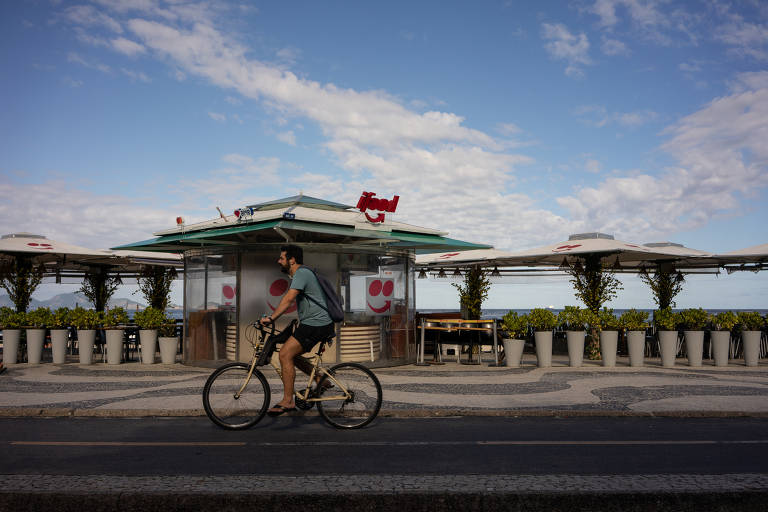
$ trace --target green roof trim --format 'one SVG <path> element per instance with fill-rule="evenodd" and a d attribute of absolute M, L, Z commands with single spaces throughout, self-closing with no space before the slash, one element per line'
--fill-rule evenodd
<path fill-rule="evenodd" d="M 219 227 L 206 230 L 162 236 L 112 248 L 113 250 L 128 249 L 137 249 L 155 251 L 182 251 L 186 248 L 203 246 L 232 245 L 239 242 L 221 240 L 221 238 L 232 235 L 264 230 L 278 227 L 285 230 L 321 233 L 327 235 L 334 235 L 350 238 L 381 240 L 389 246 L 402 248 L 427 249 L 431 252 L 446 250 L 458 250 L 492 248 L 488 245 L 472 243 L 431 234 L 413 233 L 398 231 L 384 231 L 357 229 L 351 226 L 344 226 L 315 222 L 278 219 L 227 227 Z"/>

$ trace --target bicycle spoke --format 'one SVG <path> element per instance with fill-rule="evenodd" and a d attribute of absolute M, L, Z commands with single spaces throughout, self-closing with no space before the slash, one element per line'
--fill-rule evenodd
<path fill-rule="evenodd" d="M 259 421 L 264 415 L 268 406 L 270 397 L 269 388 L 265 378 L 259 371 L 255 370 L 247 384 L 243 387 L 248 374 L 249 366 L 242 363 L 232 363 L 215 371 L 207 381 L 203 393 L 203 404 L 209 418 L 215 423 L 223 428 L 230 429 L 242 429 L 250 427 Z"/>
<path fill-rule="evenodd" d="M 329 371 L 333 378 L 326 376 L 321 383 L 320 397 L 324 399 L 318 402 L 318 410 L 329 423 L 339 428 L 359 428 L 371 422 L 377 415 L 381 405 L 382 397 L 381 387 L 378 380 L 372 372 L 361 365 L 354 363 L 343 363 L 333 367 Z M 335 385 L 327 389 L 322 388 L 324 383 L 329 381 Z"/>

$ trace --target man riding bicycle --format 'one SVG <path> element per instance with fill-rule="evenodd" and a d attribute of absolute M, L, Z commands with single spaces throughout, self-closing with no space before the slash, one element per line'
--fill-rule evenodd
<path fill-rule="evenodd" d="M 290 289 L 286 292 L 272 314 L 259 320 L 265 326 L 277 320 L 296 300 L 299 319 L 299 324 L 293 333 L 284 343 L 278 353 L 281 367 L 281 378 L 284 389 L 283 399 L 271 407 L 267 412 L 271 417 L 296 410 L 294 402 L 294 386 L 297 367 L 305 373 L 309 374 L 313 366 L 300 355 L 310 351 L 321 340 L 335 334 L 334 324 L 328 312 L 324 293 L 314 273 L 309 269 L 303 267 L 303 248 L 293 245 L 282 246 L 278 262 L 282 271 L 290 275 L 291 279 Z"/>

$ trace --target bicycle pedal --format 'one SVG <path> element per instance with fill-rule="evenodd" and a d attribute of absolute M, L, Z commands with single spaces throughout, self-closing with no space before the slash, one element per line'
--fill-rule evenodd
<path fill-rule="evenodd" d="M 300 398 L 295 398 L 295 405 L 298 409 L 303 410 L 309 410 L 314 406 L 314 402 L 307 401 Z"/>

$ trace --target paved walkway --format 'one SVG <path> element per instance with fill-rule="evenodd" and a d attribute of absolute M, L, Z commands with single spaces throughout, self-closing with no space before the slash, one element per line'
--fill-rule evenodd
<path fill-rule="evenodd" d="M 630 368 L 626 359 L 619 358 L 615 368 L 604 368 L 597 362 L 586 361 L 580 369 L 567 367 L 567 356 L 554 356 L 552 368 L 536 369 L 534 355 L 525 355 L 522 368 L 459 365 L 455 363 L 425 367 L 413 365 L 375 370 L 383 386 L 384 400 L 381 414 L 386 416 L 489 415 L 597 415 L 768 416 L 768 363 L 753 368 L 735 364 L 720 369 L 709 364 L 695 368 L 680 360 L 675 368 L 662 368 L 658 359 L 649 359 L 643 368 Z M 90 365 L 45 363 L 40 365 L 12 364 L 0 377 L 0 416 L 202 416 L 201 389 L 212 369 L 180 365 L 147 365 L 132 363 L 111 366 L 101 363 Z M 266 369 L 274 397 L 281 393 L 280 380 L 272 369 Z"/>

